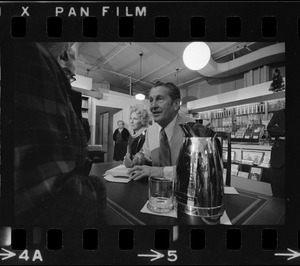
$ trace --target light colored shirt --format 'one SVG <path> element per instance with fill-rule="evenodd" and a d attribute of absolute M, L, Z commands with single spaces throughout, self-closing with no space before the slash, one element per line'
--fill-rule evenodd
<path fill-rule="evenodd" d="M 171 154 L 172 166 L 163 167 L 163 172 L 165 177 L 170 178 L 174 178 L 176 174 L 176 163 L 182 143 L 183 138 L 184 136 L 182 131 L 178 124 L 187 122 L 194 121 L 194 119 L 183 117 L 177 114 L 171 122 L 165 127 L 165 131 L 167 135 L 171 150 Z M 158 155 L 159 157 L 160 141 L 160 132 L 161 128 L 156 122 L 147 130 L 146 138 L 145 142 L 141 151 L 137 156 L 141 155 L 143 157 L 152 163 L 152 166 L 159 166 L 159 160 Z M 144 162 L 142 158 L 141 160 L 141 164 L 145 164 L 145 160 Z"/>
<path fill-rule="evenodd" d="M 168 138 L 169 145 L 171 146 L 171 141 L 174 131 L 174 127 L 178 117 L 178 113 L 171 122 L 164 128 L 165 130 L 165 132 Z M 174 166 L 167 166 L 163 167 L 163 172 L 165 177 L 170 178 L 174 178 L 174 177 L 176 173 L 176 167 Z M 160 130 L 159 131 L 159 133 L 162 128 L 163 127 L 159 126 Z"/>
<path fill-rule="evenodd" d="M 174 130 L 174 127 L 178 117 L 178 113 L 171 122 L 164 128 L 165 130 L 165 132 L 168 138 L 169 143 L 169 145 L 172 138 Z M 163 128 L 159 125 L 159 129 L 160 129 L 159 131 Z"/>
<path fill-rule="evenodd" d="M 174 128 L 176 121 L 178 117 L 178 113 L 171 122 L 165 127 L 165 131 L 168 138 L 169 144 L 171 147 L 170 143 L 174 132 Z M 159 141 L 160 134 L 160 130 L 163 128 L 161 126 L 156 123 L 155 123 L 159 130 L 156 132 L 154 132 L 158 134 L 155 134 L 151 135 L 151 139 L 156 145 L 153 146 L 152 149 L 155 148 L 159 148 L 160 139 Z M 151 149 L 148 143 L 149 142 L 145 143 L 141 151 L 146 159 L 149 161 L 152 161 L 151 154 Z M 149 136 L 145 136 L 148 137 L 149 139 Z"/>

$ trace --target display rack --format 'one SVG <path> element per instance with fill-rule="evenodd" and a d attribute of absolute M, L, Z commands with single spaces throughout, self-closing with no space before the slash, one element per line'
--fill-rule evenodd
<path fill-rule="evenodd" d="M 270 185 L 271 174 L 270 161 L 272 142 L 267 133 L 267 126 L 271 119 L 274 112 L 279 110 L 285 108 L 285 91 L 237 101 L 230 102 L 220 105 L 207 106 L 203 108 L 198 108 L 198 118 L 203 120 L 204 125 L 209 124 L 214 131 L 221 131 L 230 133 L 231 137 L 232 162 L 231 163 L 231 186 L 254 192 L 272 196 L 271 183 Z M 226 141 L 223 147 L 223 151 L 224 169 L 226 169 L 227 163 L 224 158 L 228 158 L 224 154 L 227 152 Z"/>
<path fill-rule="evenodd" d="M 249 145 L 231 144 L 231 157 L 232 161 L 231 164 L 231 186 L 267 195 L 272 196 L 270 181 L 271 175 L 270 163 L 271 147 L 270 145 Z M 226 151 L 227 153 L 227 147 L 225 144 L 223 147 L 224 175 L 226 174 L 226 169 L 227 163 L 225 158 L 227 158 Z"/>
<path fill-rule="evenodd" d="M 87 96 L 82 95 L 82 103 L 81 107 L 82 113 L 82 117 L 87 118 L 88 120 L 89 112 L 89 97 Z"/>
<path fill-rule="evenodd" d="M 251 102 L 241 105 L 235 105 L 224 108 L 214 109 L 207 111 L 198 113 L 198 117 L 204 120 L 206 124 L 210 124 L 211 128 L 216 131 L 221 131 L 231 133 L 232 142 L 249 143 L 259 143 L 260 139 L 266 136 L 266 127 L 272 117 L 273 113 L 285 107 L 285 93 L 278 93 L 277 97 L 268 100 L 255 102 Z"/>

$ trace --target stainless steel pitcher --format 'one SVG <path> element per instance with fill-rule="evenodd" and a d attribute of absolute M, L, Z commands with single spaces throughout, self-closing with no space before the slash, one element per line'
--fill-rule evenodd
<path fill-rule="evenodd" d="M 177 163 L 175 182 L 175 193 L 178 210 L 189 215 L 199 216 L 207 223 L 218 223 L 219 219 L 222 215 L 224 211 L 224 194 L 223 173 L 222 146 L 215 132 L 199 123 L 188 122 L 180 125 L 185 135 Z M 229 150 L 228 165 L 230 162 L 230 150 Z"/>

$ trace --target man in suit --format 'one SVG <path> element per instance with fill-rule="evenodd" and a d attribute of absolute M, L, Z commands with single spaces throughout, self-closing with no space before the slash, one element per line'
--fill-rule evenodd
<path fill-rule="evenodd" d="M 181 100 L 180 91 L 173 83 L 165 83 L 157 82 L 152 88 L 149 95 L 150 105 L 150 109 L 155 123 L 147 130 L 145 142 L 142 149 L 133 159 L 134 167 L 129 170 L 130 179 L 137 180 L 153 175 L 163 175 L 172 178 L 174 177 L 176 169 L 176 164 L 183 141 L 184 134 L 179 125 L 186 122 L 194 122 L 194 119 L 188 117 L 184 117 L 178 114 Z M 161 135 L 163 129 L 169 145 L 167 148 L 162 148 Z"/>
<path fill-rule="evenodd" d="M 271 137 L 276 137 L 271 151 L 271 159 L 270 163 L 272 168 L 271 171 L 272 174 L 271 179 L 271 185 L 273 196 L 278 197 L 284 198 L 285 194 L 285 109 L 275 112 L 267 127 L 268 132 Z"/>

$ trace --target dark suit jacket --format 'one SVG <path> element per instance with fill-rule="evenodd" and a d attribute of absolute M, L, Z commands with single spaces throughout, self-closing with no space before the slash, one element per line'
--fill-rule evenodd
<path fill-rule="evenodd" d="M 274 113 L 272 118 L 269 123 L 267 127 L 268 133 L 269 133 L 271 137 L 275 137 L 275 140 L 272 148 L 271 155 L 271 167 L 276 168 L 280 168 L 284 166 L 285 162 L 285 140 L 282 140 L 278 138 L 281 137 L 285 137 L 285 109 L 281 110 L 278 110 L 280 111 Z"/>
<path fill-rule="evenodd" d="M 129 131 L 124 127 L 121 133 L 122 137 L 122 140 L 127 142 L 130 135 Z M 118 132 L 118 127 L 114 132 L 113 136 L 113 140 L 116 141 L 116 137 Z"/>
<path fill-rule="evenodd" d="M 122 160 L 126 154 L 127 150 L 127 147 L 128 139 L 130 135 L 129 131 L 125 128 L 124 127 L 121 133 L 122 138 L 123 139 L 118 142 L 116 141 L 117 139 L 118 129 L 115 130 L 113 135 L 113 139 L 115 142 L 114 151 L 114 155 L 113 159 L 117 161 Z"/>

